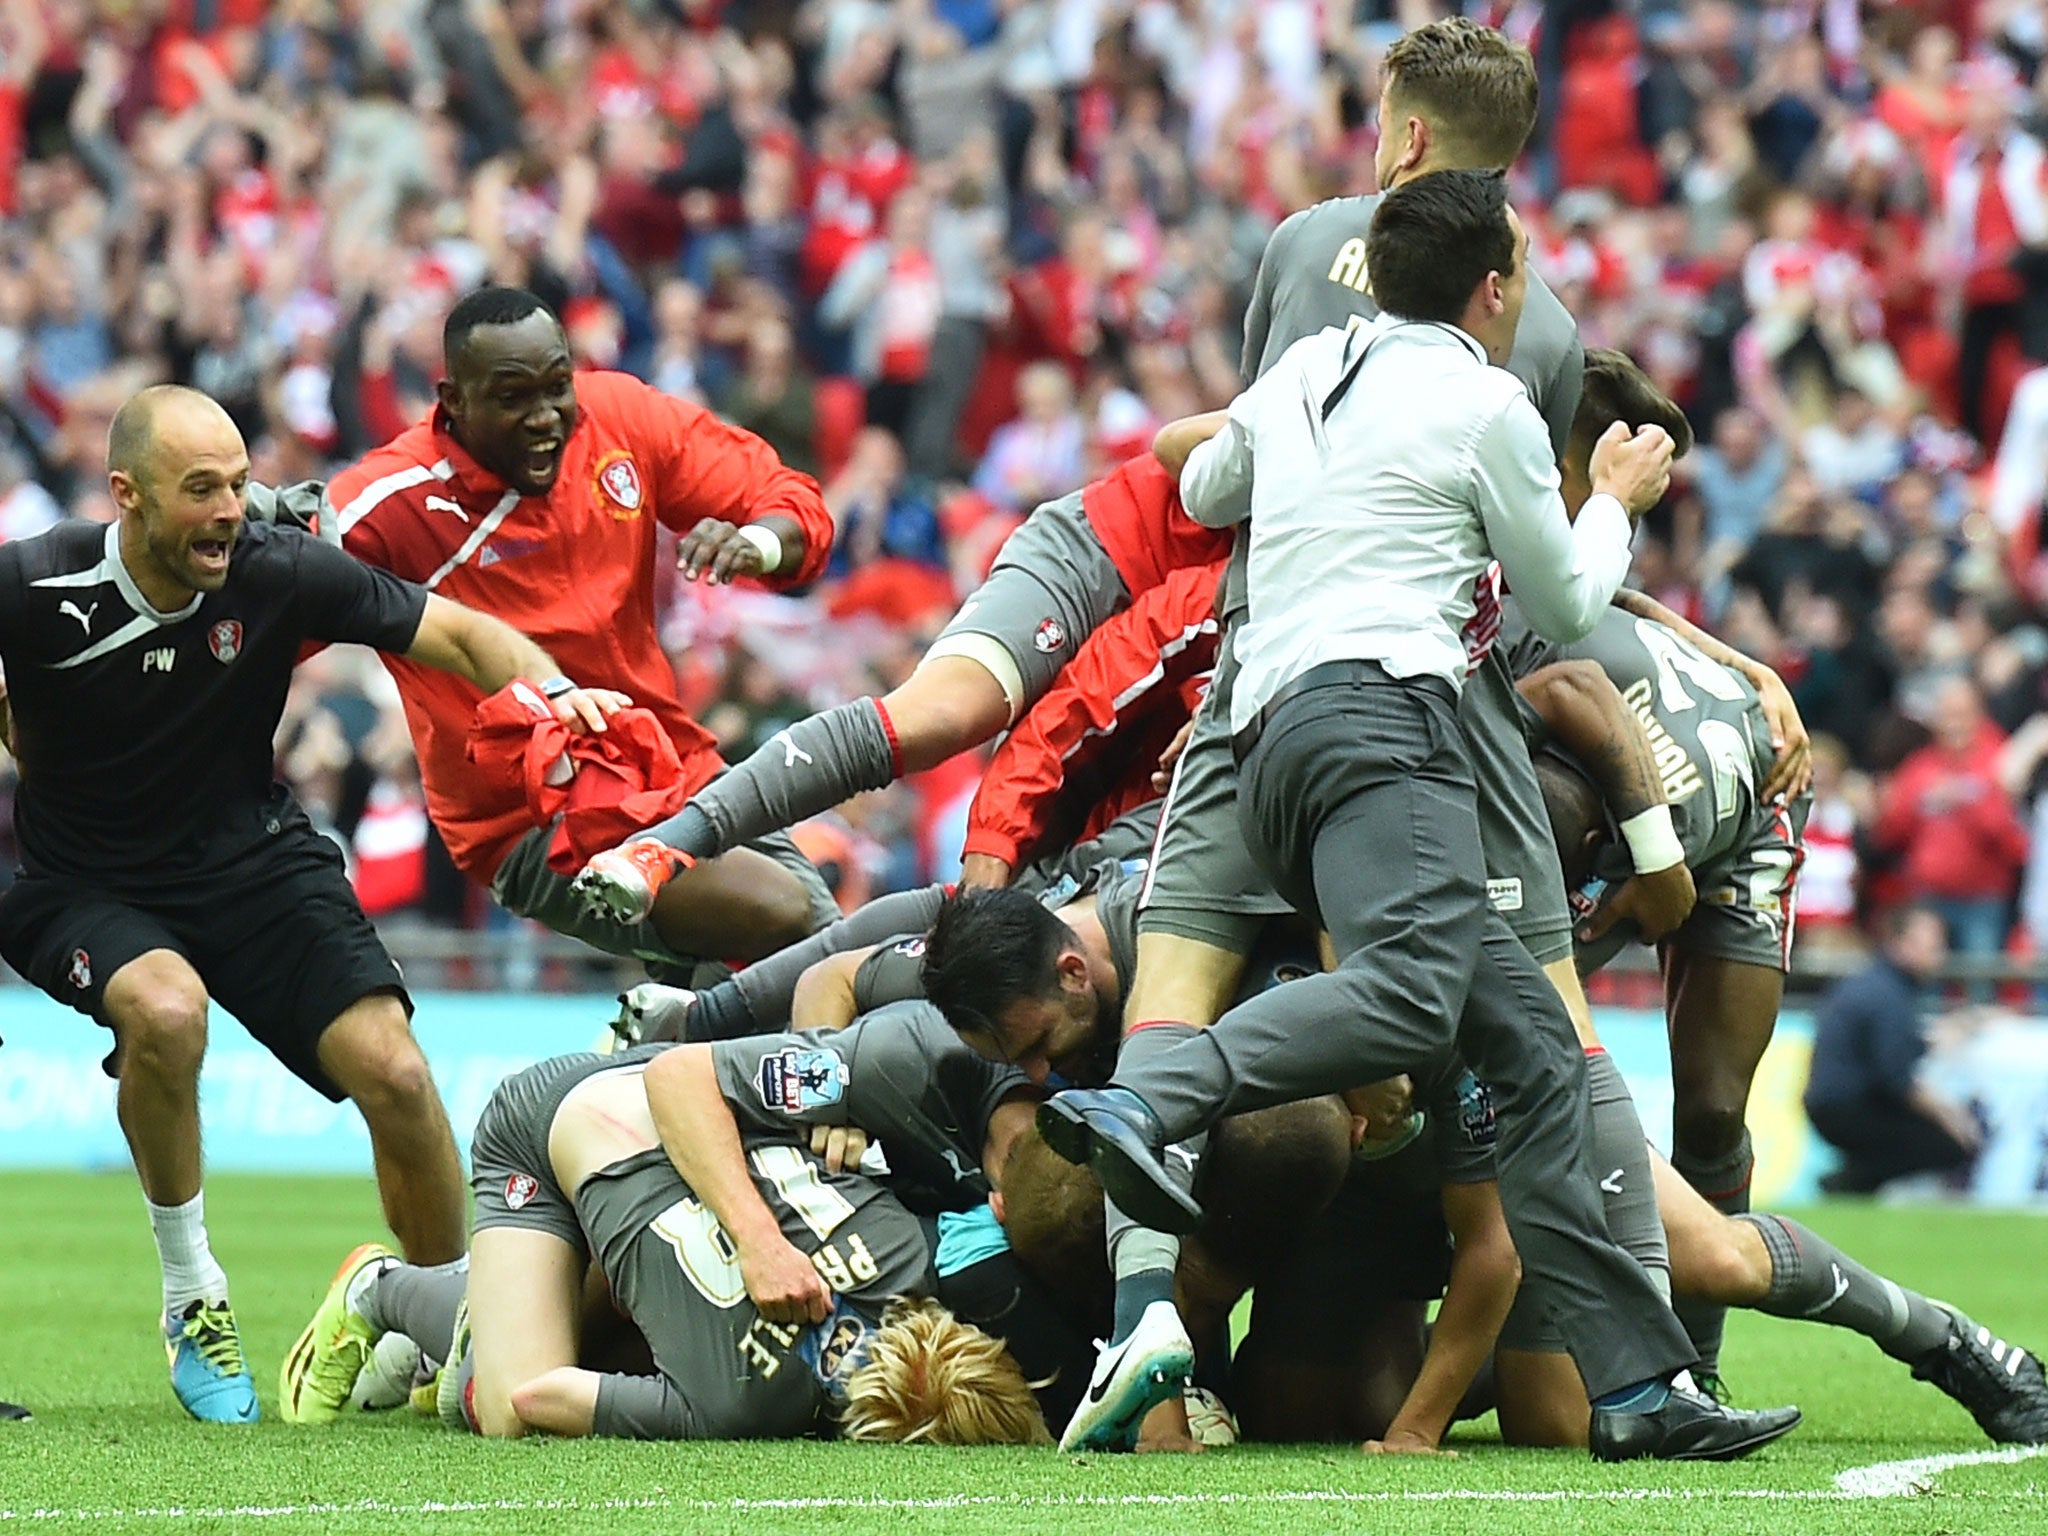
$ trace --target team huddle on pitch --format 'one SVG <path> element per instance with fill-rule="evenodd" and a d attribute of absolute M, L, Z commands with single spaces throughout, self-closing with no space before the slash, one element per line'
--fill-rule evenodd
<path fill-rule="evenodd" d="M 1456 18 L 1410 32 L 1386 54 L 1375 195 L 1317 204 L 1275 231 L 1257 274 L 1236 401 L 1161 430 L 1150 452 L 1031 514 L 905 683 L 804 719 L 729 767 L 678 702 L 652 607 L 659 529 L 676 532 L 687 579 L 802 585 L 822 571 L 833 532 L 817 488 L 755 437 L 621 375 L 576 372 L 560 324 L 530 293 L 490 287 L 454 307 L 433 415 L 325 486 L 253 487 L 240 434 L 204 395 L 162 386 L 123 407 L 108 448 L 119 522 L 0 547 L 0 629 L 24 874 L 0 899 L 0 954 L 25 977 L 101 1024 L 164 1275 L 163 1333 L 177 1399 L 200 1420 L 253 1422 L 259 1396 L 204 1224 L 197 1087 L 212 999 L 311 1087 L 363 1113 L 394 1248 L 367 1242 L 346 1257 L 277 1380 L 282 1416 L 309 1425 L 408 1401 L 462 1432 L 672 1439 L 801 1436 L 1118 1450 L 1315 1439 L 1429 1453 L 1457 1420 L 1495 1410 L 1504 1440 L 1622 1458 L 1734 1459 L 1795 1429 L 1797 1408 L 1732 1408 L 1718 1357 L 1728 1307 L 1859 1332 L 2003 1442 L 2048 1443 L 2048 1381 L 2033 1354 L 1869 1269 L 1790 1217 L 1752 1211 L 1746 1105 L 1789 968 L 1808 789 L 1806 734 L 1779 678 L 1624 584 L 1634 529 L 1692 442 L 1684 415 L 1626 356 L 1582 347 L 1573 319 L 1535 273 L 1503 180 L 1537 114 L 1534 64 L 1501 34 Z M 457 864 L 510 910 L 650 968 L 613 1025 L 617 1048 L 545 1060 L 499 1085 L 475 1129 L 467 1178 L 410 1020 L 412 1003 L 327 845 L 272 777 L 270 740 L 302 648 L 335 641 L 381 649 L 405 703 L 432 817 Z M 972 810 L 960 885 L 892 893 L 842 917 L 790 826 L 1000 736 Z M 1651 1148 L 1580 984 L 1630 942 L 1660 948 L 1676 1098 L 1670 1159 Z"/>

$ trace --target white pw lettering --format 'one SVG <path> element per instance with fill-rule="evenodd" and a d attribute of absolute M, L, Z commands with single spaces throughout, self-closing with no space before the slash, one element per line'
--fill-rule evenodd
<path fill-rule="evenodd" d="M 177 653 L 171 648 L 158 648 L 145 651 L 142 657 L 142 670 L 145 674 L 153 671 L 168 674 L 173 668 Z"/>

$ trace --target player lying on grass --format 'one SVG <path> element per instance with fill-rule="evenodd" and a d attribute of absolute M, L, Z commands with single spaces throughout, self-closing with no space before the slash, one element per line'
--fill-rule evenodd
<path fill-rule="evenodd" d="M 845 1096 L 844 1058 L 795 1046 L 763 1051 L 646 1048 L 618 1057 L 572 1056 L 545 1062 L 501 1084 L 480 1121 L 472 1155 L 477 1211 L 466 1296 L 367 1244 L 349 1256 L 282 1373 L 287 1418 L 308 1423 L 336 1418 L 380 1333 L 400 1330 L 458 1367 L 447 1375 L 465 1418 L 484 1434 L 512 1438 L 530 1431 L 656 1438 L 755 1438 L 841 1431 L 857 1438 L 1027 1444 L 1050 1440 L 1022 1372 L 1000 1344 L 929 1301 L 936 1284 L 927 1229 L 876 1179 L 832 1168 L 793 1137 L 792 1126 Z M 594 1256 L 617 1304 L 649 1341 L 654 1374 L 601 1373 L 577 1366 L 577 1317 L 585 1266 Z M 992 1127 L 1001 1095 L 1022 1080 L 985 1069 L 962 1106 Z M 705 1115 L 706 1096 L 749 1116 Z M 751 1058 L 751 1079 L 733 1080 Z"/>
<path fill-rule="evenodd" d="M 1085 876 L 1033 896 L 1022 889 L 963 893 L 942 902 L 936 926 L 893 943 L 852 949 L 819 961 L 778 998 L 794 997 L 803 1027 L 832 1028 L 930 993 L 977 1053 L 1013 1065 L 1034 1081 L 1098 1082 L 1107 1072 L 1119 1033 L 1119 998 L 1128 978 L 1141 867 L 1107 860 Z M 1205 1163 L 1202 1188 L 1227 1206 L 1210 1214 L 1219 1233 L 1242 1229 L 1252 1220 L 1229 1211 L 1294 1212 L 1304 1221 L 1328 1194 L 1298 1172 L 1316 1144 L 1313 1121 L 1308 1129 L 1274 1131 L 1271 1142 L 1249 1130 L 1234 1134 L 1235 1154 Z M 1111 1440 L 1127 1443 L 1150 1404 L 1131 1407 L 1134 1396 L 1161 1402 L 1166 1411 L 1137 1438 L 1148 1448 L 1187 1439 L 1177 1400 L 1202 1330 L 1184 1326 L 1169 1304 L 1156 1313 L 1127 1371 L 1115 1373 L 1068 1424 L 1068 1438 L 1108 1414 L 1129 1425 Z M 628 999 L 644 1018 L 669 1029 L 687 1007 L 689 1028 L 769 1028 L 776 1021 L 747 1014 L 740 985 L 755 973 L 787 970 L 786 958 L 807 959 L 824 934 L 798 947 L 802 955 L 772 958 L 709 993 L 692 995 L 649 986 Z M 1228 1235 L 1201 1243 L 1194 1273 L 1208 1278 L 1211 1297 L 1221 1277 L 1236 1277 L 1221 1312 L 1241 1294 L 1254 1266 L 1242 1253 L 1266 1253 L 1292 1230 L 1283 1225 L 1271 1241 L 1234 1245 Z M 1253 973 L 1261 986 L 1312 969 L 1316 963 L 1312 935 L 1281 929 Z M 1266 1155 L 1290 1161 L 1269 1167 Z"/>
<path fill-rule="evenodd" d="M 1060 1185 L 1085 1184 L 1077 1199 L 1100 1210 L 1099 1188 L 1055 1157 L 1009 1157 L 1031 1112 L 1019 1073 L 975 1054 L 926 1004 L 909 1004 L 868 1015 L 844 1031 L 681 1048 L 652 1067 L 645 1090 L 679 1125 L 671 1147 L 711 1148 L 708 1168 L 693 1162 L 692 1187 L 717 1189 L 738 1234 L 732 1250 L 750 1291 L 756 1274 L 788 1274 L 788 1246 L 731 1203 L 749 1173 L 740 1159 L 740 1118 L 749 1131 L 860 1126 L 878 1132 L 888 1187 L 933 1233 L 938 1293 L 949 1307 L 1000 1335 L 1035 1380 L 1045 1411 L 1064 1422 L 1089 1378 L 1087 1336 L 1055 1311 L 1019 1263 L 1051 1247 L 1036 1267 L 1085 1323 L 1107 1304 L 1107 1287 L 1075 1303 L 1074 1277 L 1059 1260 L 1075 1194 Z M 361 1279 L 379 1254 L 362 1249 L 350 1259 L 286 1371 L 286 1395 L 301 1418 L 332 1417 L 382 1329 L 408 1331 L 435 1360 L 451 1353 L 462 1285 L 400 1267 Z M 1290 1106 L 1226 1137 L 1214 1273 L 1248 1274 L 1277 1222 L 1290 1225 L 1333 1192 L 1343 1156 L 1343 1117 L 1330 1106 Z M 444 1405 L 452 1409 L 465 1398 L 480 1420 L 504 1371 L 491 1365 L 486 1331 L 473 1388 L 459 1369 L 445 1373 Z M 501 1156 L 479 1135 L 479 1189 L 495 1191 Z M 1208 1313 L 1220 1324 L 1242 1288 L 1242 1282 L 1210 1303 Z M 1015 1259 L 992 1216 L 1011 1223 L 1018 1236 Z M 814 1310 L 824 1289 L 811 1283 L 801 1301 Z M 1001 1191 L 991 1190 L 993 1171 L 1007 1163 Z M 540 1196 L 518 1185 L 523 1210 Z M 651 1060 L 659 1047 L 621 1060 Z M 846 1280 L 824 1266 L 835 1286 Z"/>
<path fill-rule="evenodd" d="M 619 849 L 592 859 L 576 885 L 591 907 L 626 922 L 637 921 L 676 872 L 748 840 L 783 828 L 989 740 L 1021 718 L 1096 629 L 1180 569 L 1211 565 L 1227 552 L 1229 542 L 1183 516 L 1173 476 L 1147 453 L 1077 492 L 1041 506 L 1008 538 L 986 580 L 934 643 L 910 679 L 883 699 L 863 698 L 811 717 L 776 734 L 743 763 L 699 792 L 680 814 Z M 1006 872 L 978 853 L 965 871 L 969 882 L 1001 879 Z"/>

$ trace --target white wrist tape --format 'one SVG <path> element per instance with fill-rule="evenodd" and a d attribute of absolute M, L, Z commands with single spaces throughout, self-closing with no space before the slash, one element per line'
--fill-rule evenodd
<path fill-rule="evenodd" d="M 1639 875 L 1656 873 L 1684 862 L 1684 852 L 1675 829 L 1668 805 L 1656 805 L 1621 823 L 1619 829 L 1629 845 L 1634 869 Z"/>
<path fill-rule="evenodd" d="M 738 529 L 739 537 L 757 549 L 762 556 L 764 573 L 773 574 L 779 570 L 782 563 L 784 548 L 781 538 L 774 530 L 755 524 L 749 524 Z"/>

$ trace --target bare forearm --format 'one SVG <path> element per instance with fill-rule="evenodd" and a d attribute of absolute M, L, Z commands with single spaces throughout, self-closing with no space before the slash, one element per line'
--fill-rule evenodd
<path fill-rule="evenodd" d="M 1433 1327 L 1422 1369 L 1388 1430 L 1388 1439 L 1410 1434 L 1433 1445 L 1440 1442 L 1458 1406 L 1491 1351 L 1514 1300 L 1518 1271 L 1511 1255 L 1505 1264 L 1490 1249 L 1462 1250 L 1454 1257 L 1449 1284 Z"/>
<path fill-rule="evenodd" d="M 1642 726 L 1605 673 L 1595 663 L 1569 662 L 1549 666 L 1523 680 L 1518 686 L 1558 742 L 1581 764 L 1618 820 L 1625 821 L 1647 809 L 1667 803 L 1652 747 Z"/>
<path fill-rule="evenodd" d="M 1178 475 L 1195 448 L 1221 430 L 1228 418 L 1228 411 L 1218 410 L 1176 420 L 1161 428 L 1154 439 L 1153 453 L 1165 467 Z"/>
<path fill-rule="evenodd" d="M 862 949 L 829 956 L 806 969 L 798 981 L 792 998 L 790 1025 L 794 1030 L 841 1029 L 851 1024 L 856 1016 L 855 975 L 860 964 L 873 952 L 874 945 Z"/>
<path fill-rule="evenodd" d="M 710 1047 L 687 1044 L 659 1057 L 648 1066 L 644 1079 L 649 1109 L 664 1151 L 689 1187 L 740 1247 L 782 1236 L 779 1226 L 749 1175 L 736 1121 L 718 1086 Z"/>
<path fill-rule="evenodd" d="M 521 678 L 538 684 L 559 675 L 559 667 L 543 648 L 496 617 L 432 596 L 408 657 L 468 679 L 488 695 Z"/>

